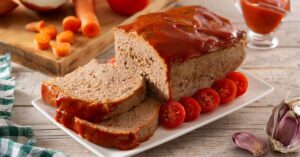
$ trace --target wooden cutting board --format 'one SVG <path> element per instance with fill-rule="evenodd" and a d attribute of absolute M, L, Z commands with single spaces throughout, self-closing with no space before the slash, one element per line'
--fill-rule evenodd
<path fill-rule="evenodd" d="M 25 8 L 20 4 L 18 8 L 8 15 L 0 18 L 0 53 L 11 52 L 13 61 L 14 61 L 29 67 L 39 70 L 48 74 L 59 75 L 61 76 L 74 70 L 79 66 L 83 65 L 93 58 L 97 56 L 103 52 L 113 44 L 113 36 L 112 27 L 129 22 L 139 15 L 159 11 L 172 5 L 177 0 L 151 0 L 151 3 L 142 11 L 130 17 L 119 15 L 112 11 L 105 0 L 97 0 L 96 13 L 101 25 L 101 35 L 92 39 L 82 36 L 81 33 L 77 33 L 75 42 L 72 46 L 71 55 L 64 57 L 57 57 L 53 55 L 51 49 L 47 51 L 41 51 L 36 48 L 34 44 L 33 39 L 36 33 L 26 31 L 24 27 L 27 23 L 43 19 L 47 23 L 56 25 L 59 31 L 62 31 L 61 23 L 62 19 L 68 15 L 74 15 L 72 4 L 70 3 L 58 10 L 50 14 L 38 14 Z"/>

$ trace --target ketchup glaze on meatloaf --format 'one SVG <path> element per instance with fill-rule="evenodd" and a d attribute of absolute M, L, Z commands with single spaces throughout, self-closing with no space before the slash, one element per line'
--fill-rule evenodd
<path fill-rule="evenodd" d="M 197 57 L 207 53 L 212 52 L 233 46 L 246 34 L 242 31 L 239 31 L 232 25 L 230 21 L 213 13 L 204 7 L 198 6 L 187 6 L 185 7 L 175 8 L 166 12 L 149 14 L 140 16 L 133 22 L 127 25 L 125 25 L 118 27 L 128 32 L 135 32 L 142 36 L 159 54 L 167 63 L 171 63 L 175 61 L 183 61 L 190 58 Z"/>

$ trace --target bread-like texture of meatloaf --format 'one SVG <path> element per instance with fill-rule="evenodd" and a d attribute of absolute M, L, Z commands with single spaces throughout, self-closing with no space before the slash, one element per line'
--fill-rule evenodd
<path fill-rule="evenodd" d="M 246 56 L 245 46 L 246 44 L 246 36 L 245 32 L 237 30 L 228 20 L 215 14 L 203 7 L 199 6 L 187 6 L 173 9 L 166 12 L 149 14 L 140 16 L 133 22 L 129 24 L 117 27 L 114 30 L 116 57 L 117 64 L 121 65 L 128 69 L 136 71 L 145 77 L 147 84 L 153 93 L 163 99 L 168 100 L 172 99 L 177 100 L 184 96 L 190 96 L 198 89 L 211 86 L 214 81 L 223 77 L 229 72 L 236 70 L 242 63 Z"/>
<path fill-rule="evenodd" d="M 55 119 L 61 124 L 77 133 L 84 138 L 96 144 L 106 147 L 112 147 L 117 148 L 122 150 L 126 150 L 134 148 L 138 146 L 140 142 L 145 141 L 153 135 L 158 126 L 158 121 L 160 106 L 160 102 L 154 99 L 155 98 L 148 97 L 139 105 L 128 112 L 125 113 L 108 120 L 103 121 L 99 123 L 94 123 L 86 121 L 77 117 L 70 116 L 63 111 L 58 110 Z"/>
<path fill-rule="evenodd" d="M 87 64 L 68 74 L 63 77 L 56 78 L 43 82 L 41 86 L 41 92 L 43 100 L 50 105 L 62 110 L 70 115 L 94 122 L 98 122 L 123 113 L 133 108 L 134 106 L 139 104 L 145 98 L 146 92 L 146 86 L 143 77 L 120 67 L 116 67 L 115 65 L 107 64 L 99 64 L 97 60 L 92 60 Z"/>

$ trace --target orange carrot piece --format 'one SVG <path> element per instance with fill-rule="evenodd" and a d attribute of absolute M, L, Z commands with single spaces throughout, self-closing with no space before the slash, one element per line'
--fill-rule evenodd
<path fill-rule="evenodd" d="M 95 1 L 93 0 L 73 0 L 74 5 L 76 14 L 77 16 L 81 21 L 81 30 L 83 34 L 84 35 L 88 37 L 95 37 L 100 34 L 101 29 L 100 26 L 99 22 L 95 13 Z"/>
<path fill-rule="evenodd" d="M 41 34 L 42 33 L 45 33 L 50 35 L 51 39 L 55 39 L 55 38 L 57 34 L 57 30 L 55 26 L 56 25 L 50 25 L 46 26 L 40 29 Z"/>
<path fill-rule="evenodd" d="M 35 32 L 39 32 L 41 28 L 45 27 L 46 25 L 45 21 L 43 20 L 39 21 L 33 22 L 27 24 L 25 27 L 26 30 L 28 31 Z"/>
<path fill-rule="evenodd" d="M 34 41 L 34 42 L 36 46 L 39 50 L 45 50 L 49 49 L 50 45 L 51 37 L 47 34 L 43 33 L 39 33 L 35 36 Z"/>
<path fill-rule="evenodd" d="M 77 17 L 73 16 L 68 16 L 64 18 L 62 23 L 64 31 L 65 30 L 69 30 L 75 33 L 80 29 L 81 23 L 81 22 Z"/>
<path fill-rule="evenodd" d="M 72 31 L 66 30 L 68 31 L 64 31 L 58 34 L 56 37 L 57 42 L 66 42 L 70 43 L 70 44 L 74 42 L 74 33 Z"/>
<path fill-rule="evenodd" d="M 53 54 L 59 57 L 63 57 L 69 55 L 71 51 L 71 47 L 70 43 L 68 43 L 56 42 L 52 44 L 52 46 Z"/>

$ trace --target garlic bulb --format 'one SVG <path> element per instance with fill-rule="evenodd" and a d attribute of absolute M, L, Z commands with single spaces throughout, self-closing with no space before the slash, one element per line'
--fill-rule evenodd
<path fill-rule="evenodd" d="M 293 152 L 300 148 L 300 98 L 297 98 L 290 101 L 285 100 L 280 104 L 273 109 L 273 112 L 267 124 L 266 131 L 269 137 L 270 143 L 273 149 L 280 152 L 285 153 Z"/>
<path fill-rule="evenodd" d="M 268 150 L 267 143 L 265 139 L 261 138 L 249 133 L 243 132 L 237 132 L 239 133 L 235 133 L 232 137 L 233 142 L 240 148 L 244 149 L 252 153 L 253 156 L 263 156 Z"/>

